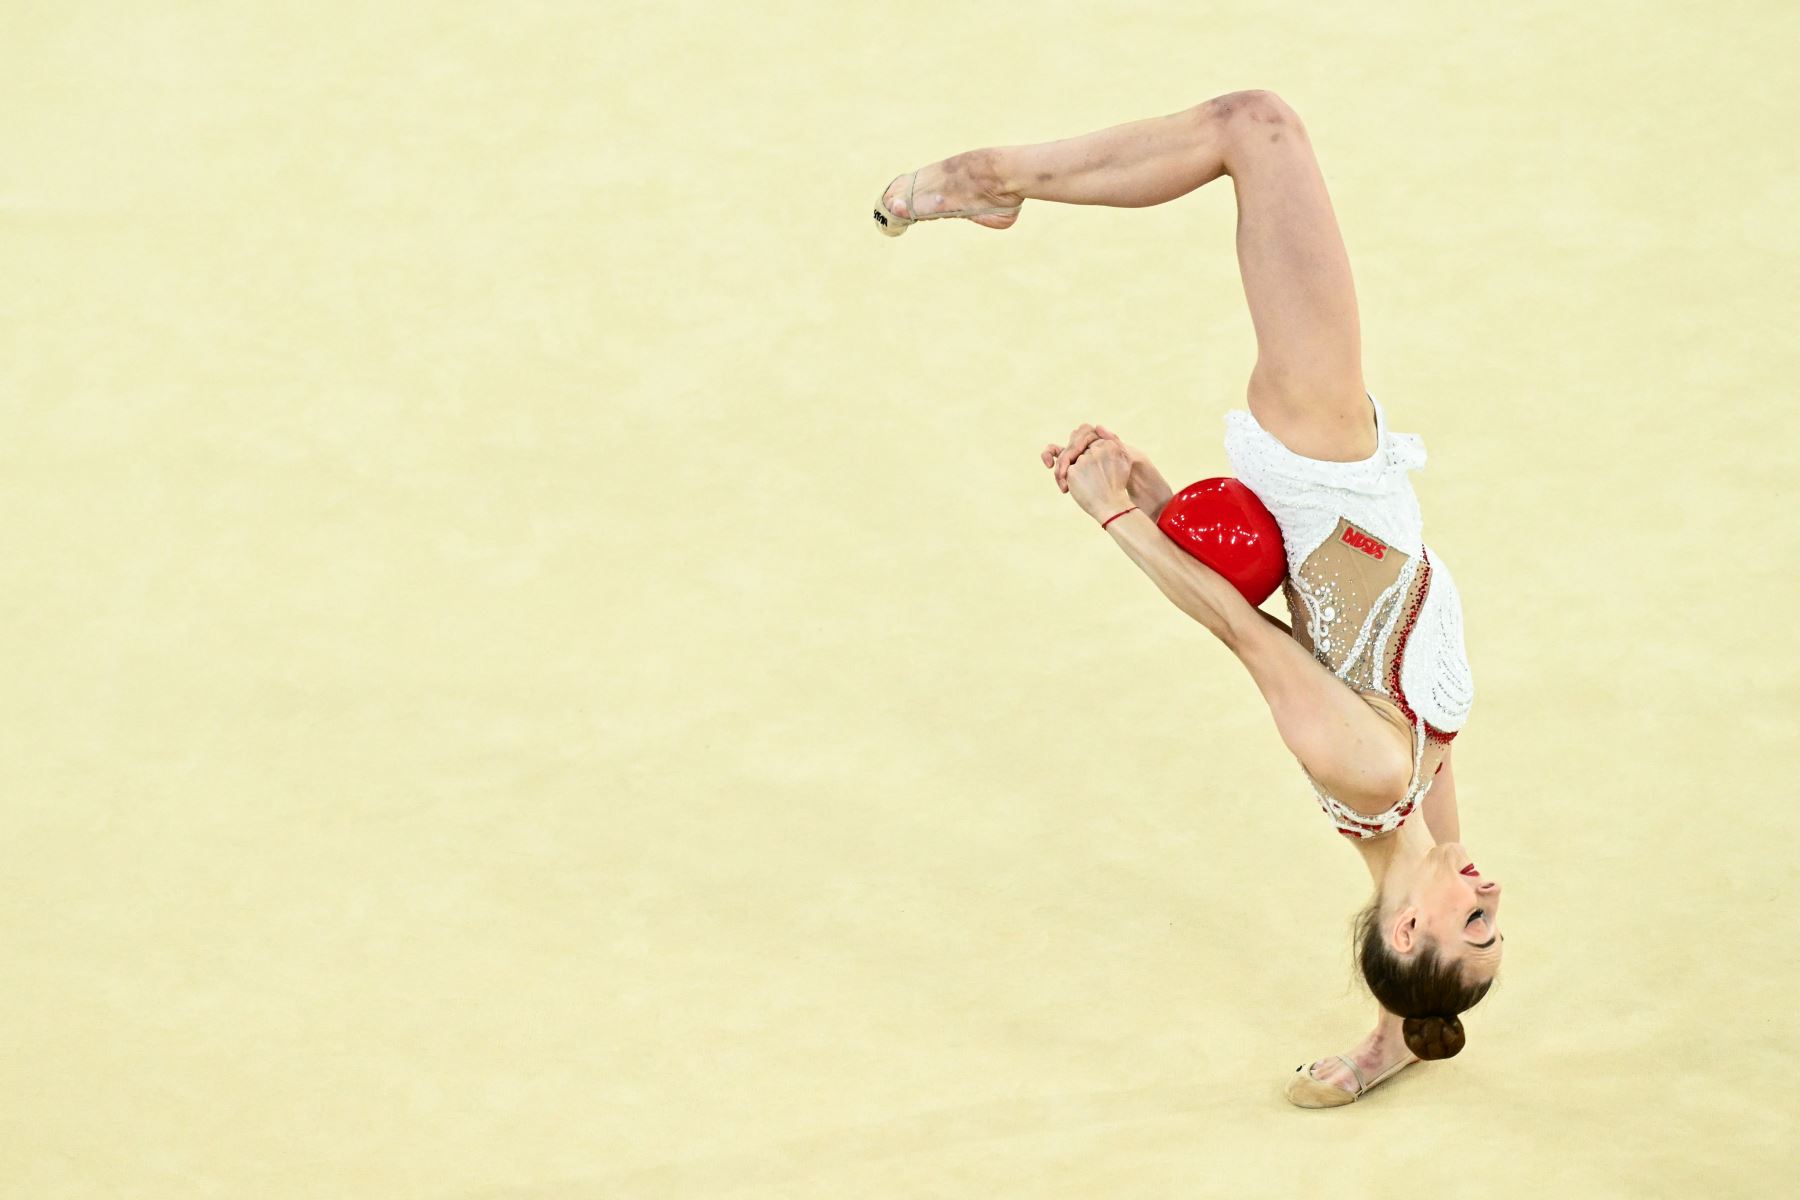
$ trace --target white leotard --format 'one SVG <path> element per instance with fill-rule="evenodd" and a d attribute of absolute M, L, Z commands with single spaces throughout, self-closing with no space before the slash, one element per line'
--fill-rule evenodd
<path fill-rule="evenodd" d="M 1405 797 L 1383 813 L 1369 817 L 1330 797 L 1307 775 L 1322 808 L 1345 836 L 1363 838 L 1397 829 L 1428 791 L 1450 741 L 1467 721 L 1475 693 L 1464 644 L 1460 596 L 1448 569 L 1423 541 L 1421 510 L 1408 473 L 1425 465 L 1427 454 L 1419 435 L 1389 431 L 1380 403 L 1370 394 L 1378 431 L 1378 447 L 1368 459 L 1334 463 L 1299 456 L 1263 428 L 1247 410 L 1227 411 L 1225 448 L 1236 477 L 1257 494 L 1281 527 L 1290 574 L 1283 585 L 1295 637 L 1333 673 L 1361 692 L 1378 695 L 1395 704 L 1414 728 L 1413 777 Z"/>

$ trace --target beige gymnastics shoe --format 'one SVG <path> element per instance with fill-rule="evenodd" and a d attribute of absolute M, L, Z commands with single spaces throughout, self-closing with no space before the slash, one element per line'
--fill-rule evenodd
<path fill-rule="evenodd" d="M 1286 1096 L 1289 1102 L 1304 1108 L 1326 1108 L 1351 1104 L 1397 1072 L 1422 1060 L 1410 1054 L 1371 1080 L 1365 1082 L 1361 1070 L 1351 1058 L 1342 1054 L 1334 1056 L 1347 1066 L 1357 1080 L 1357 1089 L 1353 1092 L 1335 1084 L 1321 1080 L 1314 1075 L 1309 1064 L 1303 1064 L 1296 1068 L 1296 1073 L 1288 1077 Z"/>
<path fill-rule="evenodd" d="M 968 218 L 1017 214 L 1023 205 L 954 210 L 911 216 L 902 216 L 887 205 L 886 197 L 901 176 L 896 176 L 878 198 L 873 217 L 881 233 L 890 237 L 900 236 L 909 225 L 922 221 L 947 218 Z M 908 213 L 917 213 L 914 196 L 919 171 L 910 172 L 904 206 Z"/>

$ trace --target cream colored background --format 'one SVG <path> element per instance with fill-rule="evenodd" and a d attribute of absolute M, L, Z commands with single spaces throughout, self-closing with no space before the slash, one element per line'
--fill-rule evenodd
<path fill-rule="evenodd" d="M 1796 1053 L 1795 521 L 1796 11 L 1792 4 L 729 5 L 669 3 L 8 5 L 0 48 L 0 478 L 6 518 L 0 1189 L 7 1197 L 681 1198 L 1339 1196 L 1771 1196 L 1791 1185 Z M 1369 387 L 1433 456 L 1417 482 L 1434 544 L 1461 583 L 1480 698 L 1458 752 L 1465 842 L 1507 889 L 1508 960 L 1458 1059 L 1411 1070 L 1352 1109 L 1302 1113 L 1280 1097 L 1294 1064 L 1351 1046 L 1373 1018 L 1350 964 L 1347 922 L 1368 880 L 1315 806 L 1246 675 L 1055 490 L 1034 454 L 1084 420 L 1114 424 L 1178 485 L 1223 471 L 1222 412 L 1241 404 L 1255 347 L 1236 269 L 1229 181 L 1148 211 L 1030 205 L 1005 235 L 951 221 L 880 239 L 868 211 L 893 175 L 967 148 L 1068 137 L 1251 86 L 1276 89 L 1309 121 L 1357 274 Z"/>

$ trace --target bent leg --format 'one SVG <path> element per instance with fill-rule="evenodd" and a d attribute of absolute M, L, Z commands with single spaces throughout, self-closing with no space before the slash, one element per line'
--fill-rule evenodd
<path fill-rule="evenodd" d="M 1350 265 L 1321 171 L 1299 114 L 1271 91 L 1251 90 L 1224 94 L 1187 110 L 1042 144 L 992 147 L 957 157 L 964 170 L 979 177 L 988 195 L 1118 207 L 1143 207 L 1171 201 L 1227 174 L 1233 178 L 1238 210 L 1236 245 L 1245 292 L 1258 342 L 1258 357 L 1248 387 L 1249 408 L 1260 423 L 1297 454 L 1340 462 L 1365 458 L 1375 450 L 1375 424 L 1361 374 L 1359 317 Z"/>

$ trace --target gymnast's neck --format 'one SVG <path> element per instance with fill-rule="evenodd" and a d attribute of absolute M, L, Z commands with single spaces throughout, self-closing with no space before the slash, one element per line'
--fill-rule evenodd
<path fill-rule="evenodd" d="M 1379 837 L 1357 840 L 1352 843 L 1361 854 L 1376 887 L 1380 888 L 1390 872 L 1398 868 L 1408 878 L 1435 842 L 1422 813 L 1416 813 L 1397 830 Z"/>

